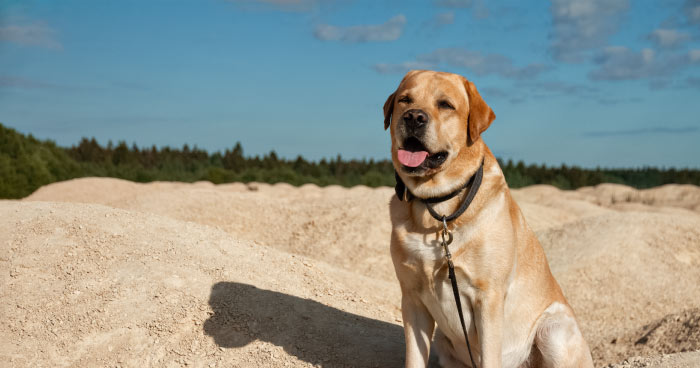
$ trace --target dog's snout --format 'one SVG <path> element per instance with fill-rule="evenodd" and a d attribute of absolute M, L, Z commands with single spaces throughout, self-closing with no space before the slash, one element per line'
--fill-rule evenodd
<path fill-rule="evenodd" d="M 423 110 L 417 109 L 412 109 L 405 112 L 402 117 L 405 124 L 407 128 L 412 129 L 417 129 L 421 128 L 426 125 L 429 121 L 429 117 Z"/>

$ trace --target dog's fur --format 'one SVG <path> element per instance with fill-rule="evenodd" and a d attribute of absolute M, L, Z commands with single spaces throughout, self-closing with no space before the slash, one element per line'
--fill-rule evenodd
<path fill-rule="evenodd" d="M 404 78 L 395 92 L 389 96 L 384 106 L 385 129 L 391 127 L 392 157 L 395 168 L 409 190 L 419 198 L 443 196 L 460 188 L 477 170 L 483 159 L 484 165 L 483 181 L 473 202 L 465 213 L 448 225 L 455 238 L 451 246 L 469 338 L 476 363 L 481 368 L 508 367 L 593 367 L 589 349 L 578 327 L 573 311 L 551 273 L 543 249 L 512 198 L 498 162 L 480 137 L 495 118 L 494 113 L 481 97 L 473 83 L 458 75 L 431 71 L 410 71 Z M 441 226 L 428 212 L 421 200 L 401 201 L 394 195 L 390 204 L 392 225 L 391 254 L 402 292 L 402 311 L 405 334 L 407 367 L 426 367 L 432 341 L 442 367 L 463 367 L 471 365 L 448 277 L 448 269 L 439 238 Z M 431 155 L 441 151 L 448 156 L 437 168 L 427 164 L 416 168 L 405 167 L 398 160 L 397 153 L 409 136 L 417 138 Z M 402 114 L 411 109 L 420 109 L 430 118 L 419 137 L 407 127 Z M 467 194 L 465 189 L 459 196 L 433 206 L 438 212 L 447 215 L 456 210 Z"/>

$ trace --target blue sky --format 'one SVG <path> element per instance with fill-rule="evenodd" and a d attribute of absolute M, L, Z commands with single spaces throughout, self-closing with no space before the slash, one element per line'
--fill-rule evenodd
<path fill-rule="evenodd" d="M 226 149 L 241 140 L 246 154 L 263 154 L 273 149 L 281 156 L 317 159 L 336 156 L 381 159 L 389 157 L 389 138 L 383 127 L 381 107 L 407 70 L 418 67 L 460 73 L 475 83 L 498 117 L 483 138 L 498 156 L 533 163 L 612 167 L 647 166 L 700 167 L 700 0 L 592 0 L 512 1 L 460 0 L 412 1 L 295 0 L 109 1 L 4 1 L 0 2 L 0 123 L 65 146 L 77 143 L 82 136 L 95 137 L 101 142 L 124 140 L 146 146 L 181 146 L 186 143 L 213 151 Z"/>

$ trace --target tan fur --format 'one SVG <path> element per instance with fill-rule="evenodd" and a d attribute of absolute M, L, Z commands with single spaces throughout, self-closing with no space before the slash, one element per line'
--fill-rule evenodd
<path fill-rule="evenodd" d="M 458 75 L 428 71 L 410 71 L 384 105 L 385 128 L 391 127 L 393 161 L 398 173 L 410 191 L 419 197 L 433 197 L 448 194 L 463 185 L 477 170 L 483 158 L 484 166 L 483 182 L 469 209 L 448 226 L 455 237 L 450 249 L 453 255 L 469 337 L 477 365 L 481 368 L 510 367 L 592 367 L 590 352 L 581 334 L 572 311 L 551 273 L 542 248 L 512 197 L 496 159 L 480 137 L 496 117 L 481 97 L 473 83 Z M 439 240 L 440 224 L 431 217 L 422 201 L 401 202 L 394 196 L 390 205 L 392 224 L 391 254 L 402 292 L 402 310 L 406 342 L 406 367 L 425 367 L 433 338 L 442 366 L 469 367 L 469 358 L 447 274 L 447 266 Z M 396 153 L 404 139 L 400 127 L 402 113 L 409 109 L 423 109 L 431 119 L 421 143 L 431 152 L 448 151 L 448 158 L 440 167 L 416 174 L 403 172 Z M 457 197 L 434 206 L 439 213 L 450 214 L 457 208 L 466 194 L 465 190 Z M 455 110 L 439 108 L 439 100 L 448 100 Z M 399 102 L 403 96 L 411 96 L 411 103 Z"/>

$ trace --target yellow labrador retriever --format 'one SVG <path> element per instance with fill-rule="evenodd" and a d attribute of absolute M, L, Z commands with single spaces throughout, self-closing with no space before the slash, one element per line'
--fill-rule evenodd
<path fill-rule="evenodd" d="M 395 92 L 389 96 L 384 106 L 385 129 L 391 127 L 392 157 L 399 184 L 390 205 L 392 225 L 391 254 L 402 292 L 402 311 L 405 334 L 407 367 L 426 367 L 432 339 L 442 367 L 471 367 L 470 357 L 451 286 L 442 238 L 443 222 L 436 220 L 454 213 L 466 202 L 471 187 L 477 186 L 476 194 L 467 209 L 455 218 L 445 222 L 452 241 L 448 248 L 451 252 L 468 338 L 476 365 L 481 368 L 508 367 L 593 367 L 590 351 L 578 327 L 573 311 L 551 273 L 543 249 L 512 198 L 498 162 L 480 137 L 496 116 L 479 94 L 474 84 L 459 75 L 429 71 L 410 71 L 404 78 Z M 478 174 L 482 181 L 480 186 L 471 178 Z M 428 205 L 438 216 L 430 215 Z"/>

